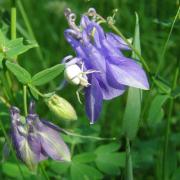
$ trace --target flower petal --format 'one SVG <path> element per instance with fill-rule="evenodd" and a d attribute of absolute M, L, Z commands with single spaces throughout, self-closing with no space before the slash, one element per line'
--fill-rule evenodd
<path fill-rule="evenodd" d="M 120 58 L 122 59 L 112 57 L 111 60 L 112 60 L 111 62 L 115 61 L 115 59 L 118 63 L 117 64 L 111 63 L 109 63 L 109 72 L 111 72 L 113 77 L 114 77 L 113 81 L 117 81 L 115 82 L 117 83 L 133 87 L 142 89 L 147 90 L 149 89 L 149 85 L 147 77 L 144 71 L 141 66 L 134 61 L 128 58 L 124 57 Z M 109 79 L 109 83 L 113 82 L 111 80 L 113 79 Z"/>
<path fill-rule="evenodd" d="M 82 16 L 80 23 L 80 27 L 84 29 L 85 28 L 91 23 L 90 19 L 86 16 Z"/>
<path fill-rule="evenodd" d="M 61 138 L 58 131 L 55 130 L 41 122 L 39 122 L 38 125 L 38 133 L 40 136 L 41 144 L 44 152 L 53 159 L 55 160 L 64 161 L 71 161 L 70 153 L 68 148 L 67 146 Z"/>
<path fill-rule="evenodd" d="M 90 120 L 91 125 L 92 124 L 96 121 L 100 114 L 102 107 L 102 98 L 103 98 L 102 96 L 101 89 L 97 80 L 93 75 L 89 75 L 89 80 L 91 81 L 89 81 L 91 85 L 89 87 L 85 88 L 85 92 L 86 106 L 86 111 L 88 116 Z"/>
<path fill-rule="evenodd" d="M 109 44 L 114 47 L 119 48 L 121 50 L 131 50 L 131 49 L 123 39 L 119 36 L 113 33 L 106 33 L 106 38 Z"/>

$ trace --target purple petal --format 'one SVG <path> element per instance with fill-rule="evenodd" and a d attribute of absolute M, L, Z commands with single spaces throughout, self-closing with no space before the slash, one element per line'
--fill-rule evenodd
<path fill-rule="evenodd" d="M 121 50 L 131 50 L 131 49 L 123 39 L 119 36 L 113 33 L 106 33 L 106 38 L 109 44 L 114 47 L 119 48 Z"/>
<path fill-rule="evenodd" d="M 120 84 L 142 89 L 147 90 L 149 89 L 149 85 L 147 77 L 144 71 L 141 66 L 134 61 L 128 58 L 122 57 L 121 59 L 112 57 L 113 60 L 112 62 L 116 60 L 118 63 L 119 64 L 109 63 L 109 74 L 114 77 L 113 82 L 114 80 L 117 81 L 115 82 Z M 112 79 L 109 79 L 109 84 L 111 80 Z M 110 74 L 111 73 L 113 74 Z"/>
<path fill-rule="evenodd" d="M 91 85 L 85 89 L 86 108 L 86 111 L 88 116 L 90 120 L 91 125 L 92 124 L 96 121 L 100 114 L 102 107 L 102 98 L 103 98 L 102 96 L 101 89 L 98 82 L 94 76 L 92 75 L 89 76 L 90 82 Z"/>
<path fill-rule="evenodd" d="M 61 138 L 58 131 L 55 130 L 40 122 L 38 124 L 38 134 L 40 135 L 41 145 L 44 152 L 53 159 L 55 160 L 64 161 L 71 161 L 70 154 L 69 150 L 67 146 Z"/>
<path fill-rule="evenodd" d="M 87 27 L 91 22 L 89 18 L 86 16 L 82 16 L 80 23 L 80 25 L 83 29 Z"/>

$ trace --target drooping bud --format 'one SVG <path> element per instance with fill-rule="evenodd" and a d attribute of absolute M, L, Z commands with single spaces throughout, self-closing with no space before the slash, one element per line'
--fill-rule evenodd
<path fill-rule="evenodd" d="M 27 127 L 21 122 L 20 111 L 18 108 L 14 107 L 13 106 L 10 110 L 11 118 L 11 136 L 12 142 L 16 152 L 18 158 L 24 162 L 30 170 L 35 170 L 39 159 L 40 145 L 39 148 L 33 148 L 36 147 L 31 145 L 34 144 L 39 145 L 38 141 L 39 141 L 37 137 L 33 136 L 35 135 L 31 133 L 29 135 Z"/>
<path fill-rule="evenodd" d="M 55 94 L 53 95 L 49 98 L 45 99 L 47 100 L 45 101 L 51 111 L 57 116 L 62 119 L 67 120 L 77 120 L 77 116 L 75 111 L 71 104 L 66 100 L 63 98 L 58 96 L 58 95 Z"/>
<path fill-rule="evenodd" d="M 51 124 L 53 123 L 48 123 L 48 121 L 43 120 L 43 121 L 39 119 L 39 117 L 35 114 L 29 114 L 27 118 L 27 122 L 28 122 L 30 127 L 36 132 L 36 136 L 37 135 L 41 145 L 41 157 L 43 157 L 43 155 L 46 155 L 50 157 L 55 160 L 62 161 L 71 161 L 71 158 L 69 150 L 67 146 L 64 142 L 62 138 L 60 136 L 59 131 L 55 130 L 55 125 Z"/>

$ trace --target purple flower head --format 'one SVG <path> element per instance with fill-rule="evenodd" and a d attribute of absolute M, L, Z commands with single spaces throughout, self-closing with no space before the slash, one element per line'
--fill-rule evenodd
<path fill-rule="evenodd" d="M 41 120 L 39 117 L 34 111 L 34 104 L 32 101 L 30 104 L 29 113 L 27 117 L 26 118 L 26 122 L 22 123 L 22 122 L 19 109 L 15 107 L 10 108 L 11 120 L 11 131 L 12 141 L 15 149 L 17 153 L 18 158 L 24 162 L 31 170 L 35 169 L 38 162 L 48 158 L 49 157 L 50 157 L 55 160 L 62 161 L 70 161 L 71 159 L 69 150 L 67 146 L 61 138 L 59 134 L 59 128 L 53 124 L 48 122 L 49 121 Z"/>
<path fill-rule="evenodd" d="M 127 87 L 128 86 L 142 89 L 147 90 L 149 89 L 149 85 L 146 74 L 140 65 L 136 63 L 133 59 L 128 58 L 124 56 L 122 50 L 131 50 L 125 42 L 118 35 L 111 33 L 105 33 L 101 26 L 97 23 L 95 17 L 97 12 L 93 11 L 89 14 L 92 16 L 92 20 L 85 15 L 82 16 L 79 27 L 75 23 L 75 15 L 72 20 L 72 13 L 68 8 L 68 14 L 66 11 L 65 15 L 68 21 L 70 28 L 65 30 L 65 34 L 66 40 L 70 43 L 72 47 L 75 51 L 77 57 L 74 58 L 70 57 L 63 59 L 66 64 L 65 74 L 65 78 L 69 81 L 74 84 L 79 85 L 84 88 L 85 94 L 86 111 L 92 125 L 97 119 L 101 111 L 102 107 L 102 101 L 112 99 L 123 94 Z"/>

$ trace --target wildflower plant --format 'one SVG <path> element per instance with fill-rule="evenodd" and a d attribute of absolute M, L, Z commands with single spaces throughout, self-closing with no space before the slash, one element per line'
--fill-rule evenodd
<path fill-rule="evenodd" d="M 169 139 L 172 112 L 175 100 L 180 95 L 177 86 L 179 70 L 177 65 L 172 87 L 158 74 L 161 68 L 167 45 L 179 13 L 178 9 L 160 59 L 156 72 L 152 70 L 150 62 L 141 55 L 145 50 L 141 50 L 139 16 L 135 12 L 135 30 L 128 33 L 129 39 L 124 36 L 116 22 L 117 9 L 113 10 L 112 15 L 105 18 L 94 8 L 89 8 L 85 13 L 74 13 L 75 9 L 65 8 L 62 12 L 62 7 L 68 7 L 68 3 L 55 2 L 47 3 L 43 7 L 48 12 L 55 8 L 61 14 L 56 17 L 61 24 L 61 17 L 66 21 L 66 25 L 60 27 L 60 36 L 51 32 L 53 27 L 49 26 L 48 32 L 45 23 L 41 31 L 46 44 L 65 41 L 62 47 L 52 53 L 48 48 L 43 50 L 37 41 L 36 34 L 31 26 L 31 20 L 35 22 L 33 19 L 29 18 L 24 6 L 27 2 L 19 0 L 10 0 L 10 17 L 7 21 L 2 18 L 0 29 L 0 127 L 2 131 L 0 140 L 2 152 L 2 171 L 0 177 L 20 179 L 70 179 L 74 180 L 120 178 L 129 180 L 136 179 L 144 179 L 151 169 L 156 169 L 151 165 L 155 162 L 154 157 L 158 157 L 157 168 L 154 173 L 149 175 L 150 180 L 155 176 L 159 179 L 177 179 L 176 163 L 171 166 L 169 162 L 177 162 L 175 155 L 176 138 Z M 163 110 L 163 106 L 169 99 L 168 115 Z M 165 134 L 164 139 L 155 137 L 158 133 Z M 17 20 L 17 12 L 21 15 L 23 22 Z M 167 116 L 167 124 L 161 120 Z M 171 151 L 173 160 L 168 156 Z M 152 136 L 153 140 L 145 140 Z M 142 170 L 138 175 L 138 168 Z M 173 124 L 178 120 L 174 118 Z M 56 64 L 53 59 L 58 59 Z M 162 152 L 159 156 L 157 152 Z M 162 147 L 158 148 L 160 143 Z M 68 47 L 68 43 L 72 48 Z"/>

